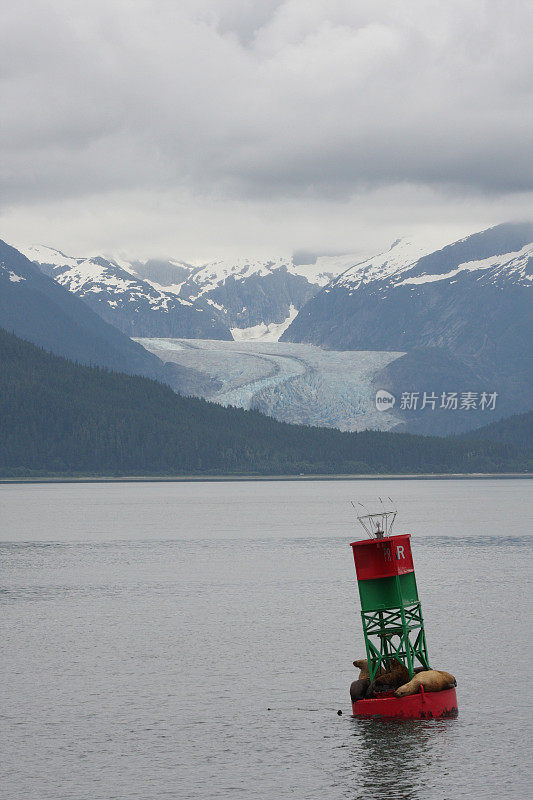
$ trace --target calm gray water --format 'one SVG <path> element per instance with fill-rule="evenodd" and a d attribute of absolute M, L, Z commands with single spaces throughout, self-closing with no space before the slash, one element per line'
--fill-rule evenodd
<path fill-rule="evenodd" d="M 1 486 L 1 604 L 0 796 L 9 800 L 161 798 L 244 798 L 454 800 L 458 798 L 527 798 L 531 796 L 531 664 L 529 591 L 531 482 L 524 480 L 356 481 L 167 483 Z M 396 533 L 410 531 L 432 665 L 457 675 L 460 715 L 455 721 L 362 721 L 351 718 L 348 687 L 355 674 L 351 662 L 364 653 L 350 540 L 360 537 L 348 500 L 391 494 L 400 511 Z"/>

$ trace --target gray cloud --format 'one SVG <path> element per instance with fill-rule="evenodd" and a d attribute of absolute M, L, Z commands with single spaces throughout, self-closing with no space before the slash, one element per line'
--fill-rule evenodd
<path fill-rule="evenodd" d="M 244 0 L 151 0 L 80 3 L 75 0 L 21 0 L 0 12 L 1 104 L 2 108 L 0 186 L 5 220 L 22 219 L 26 209 L 99 196 L 102 208 L 120 193 L 124 216 L 144 192 L 148 205 L 156 193 L 177 212 L 183 197 L 207 212 L 216 201 L 239 206 L 246 199 L 252 204 L 331 202 L 330 216 L 336 205 L 392 187 L 417 186 L 434 194 L 436 209 L 469 195 L 478 209 L 481 196 L 489 194 L 514 207 L 513 195 L 528 199 L 533 187 L 531 76 L 533 60 L 529 34 L 533 21 L 531 6 L 515 0 L 450 0 L 446 3 L 424 0 L 365 2 L 350 0 L 267 0 L 251 3 Z M 490 218 L 491 199 L 481 215 Z"/>

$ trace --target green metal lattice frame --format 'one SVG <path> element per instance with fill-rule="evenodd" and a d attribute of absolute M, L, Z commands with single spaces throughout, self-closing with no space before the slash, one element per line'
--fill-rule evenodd
<path fill-rule="evenodd" d="M 366 650 L 371 681 L 375 680 L 381 666 L 386 667 L 388 662 L 392 659 L 397 659 L 404 663 L 412 679 L 414 672 L 416 660 L 426 669 L 430 669 L 421 606 L 420 602 L 411 605 L 381 610 L 361 611 Z"/>

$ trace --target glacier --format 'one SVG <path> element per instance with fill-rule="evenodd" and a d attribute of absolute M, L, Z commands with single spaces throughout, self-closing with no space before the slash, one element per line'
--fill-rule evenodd
<path fill-rule="evenodd" d="M 163 360 L 196 370 L 213 379 L 218 388 L 201 396 L 225 406 L 235 406 L 247 409 L 256 409 L 279 420 L 294 423 L 337 428 L 344 431 L 357 431 L 367 429 L 390 430 L 402 421 L 396 409 L 385 412 L 377 410 L 374 403 L 375 391 L 373 380 L 377 373 L 405 353 L 401 352 L 360 351 L 328 351 L 312 345 L 256 340 L 229 341 L 200 339 L 136 338 L 146 349 Z"/>

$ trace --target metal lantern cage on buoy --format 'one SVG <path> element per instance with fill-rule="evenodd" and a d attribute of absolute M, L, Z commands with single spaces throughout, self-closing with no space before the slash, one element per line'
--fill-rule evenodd
<path fill-rule="evenodd" d="M 371 683 L 391 661 L 395 660 L 405 665 L 411 680 L 417 669 L 429 670 L 430 666 L 421 605 L 418 594 L 409 534 L 391 535 L 397 511 L 383 509 L 375 513 L 366 513 L 357 517 L 369 538 L 351 543 L 354 559 L 360 599 L 362 623 Z M 399 698 L 392 695 L 353 701 L 353 713 L 357 716 L 437 717 L 455 715 L 457 711 L 457 701 L 454 687 L 436 692 L 424 692 L 423 686 L 417 694 Z"/>

